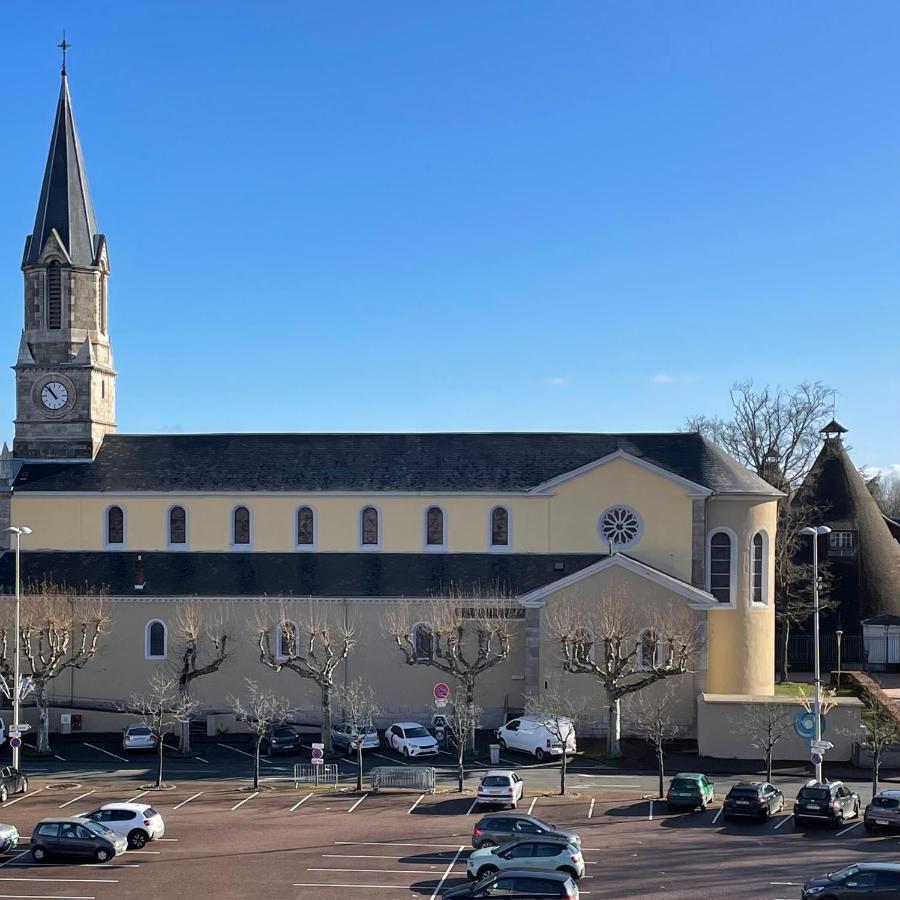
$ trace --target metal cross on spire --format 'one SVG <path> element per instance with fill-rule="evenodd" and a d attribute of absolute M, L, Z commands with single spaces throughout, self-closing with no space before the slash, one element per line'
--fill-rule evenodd
<path fill-rule="evenodd" d="M 64 30 L 63 41 L 57 45 L 62 51 L 62 64 L 61 73 L 64 77 L 67 74 L 66 69 L 66 55 L 67 51 L 72 45 L 66 41 L 65 32 Z"/>

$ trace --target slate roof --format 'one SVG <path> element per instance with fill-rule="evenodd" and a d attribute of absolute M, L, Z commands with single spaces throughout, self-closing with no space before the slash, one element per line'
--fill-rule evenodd
<path fill-rule="evenodd" d="M 93 463 L 25 463 L 13 484 L 16 491 L 158 491 L 162 492 L 215 491 L 373 492 L 382 491 L 524 491 L 620 450 L 718 493 L 740 492 L 774 495 L 778 492 L 698 433 L 622 434 L 550 433 L 254 434 L 108 435 Z"/>
<path fill-rule="evenodd" d="M 468 590 L 475 585 L 500 588 L 506 596 L 519 596 L 584 569 L 606 557 L 602 554 L 517 554 L 341 553 L 75 552 L 49 551 L 21 553 L 22 580 L 24 584 L 48 579 L 74 587 L 105 587 L 112 596 L 154 597 L 242 597 L 281 596 L 339 598 L 396 597 L 428 597 L 445 591 L 452 585 Z M 13 594 L 15 553 L 7 551 L 0 558 L 0 590 Z"/>
<path fill-rule="evenodd" d="M 33 232 L 26 245 L 23 266 L 36 264 L 52 229 L 56 229 L 74 265 L 91 266 L 94 262 L 98 245 L 99 233 L 95 219 L 82 152 L 74 118 L 67 79 L 63 74 L 50 148 Z"/>

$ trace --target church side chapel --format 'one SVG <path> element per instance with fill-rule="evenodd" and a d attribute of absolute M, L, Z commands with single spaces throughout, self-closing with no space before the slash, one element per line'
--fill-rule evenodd
<path fill-rule="evenodd" d="M 193 639 L 197 667 L 220 657 L 219 664 L 190 683 L 196 718 L 208 732 L 237 727 L 225 699 L 240 693 L 248 676 L 290 700 L 297 722 L 319 723 L 325 694 L 337 716 L 342 688 L 360 678 L 375 692 L 384 720 L 432 717 L 432 685 L 447 678 L 452 690 L 465 692 L 465 676 L 436 666 L 444 620 L 503 621 L 490 628 L 492 660 L 471 684 L 483 727 L 496 726 L 561 680 L 590 707 L 586 728 L 627 732 L 629 715 L 606 695 L 596 671 L 612 619 L 623 638 L 633 677 L 660 676 L 647 690 L 670 689 L 685 736 L 697 737 L 701 752 L 729 757 L 746 752 L 732 719 L 749 698 L 775 703 L 774 539 L 779 492 L 697 433 L 119 434 L 116 429 L 116 373 L 111 349 L 116 306 L 129 298 L 109 298 L 110 251 L 97 223 L 64 70 L 34 226 L 25 243 L 23 329 L 15 361 L 16 413 L 14 446 L 3 454 L 2 524 L 31 528 L 21 539 L 22 583 L 68 585 L 102 596 L 106 620 L 92 659 L 47 684 L 49 728 L 56 731 L 62 714 L 78 713 L 83 730 L 118 730 L 123 722 L 114 703 L 144 690 L 155 671 L 181 671 Z M 328 633 L 340 659 L 318 679 L 297 675 L 310 621 Z M 0 580 L 7 595 L 15 592 L 15 552 L 6 550 L 0 559 Z"/>

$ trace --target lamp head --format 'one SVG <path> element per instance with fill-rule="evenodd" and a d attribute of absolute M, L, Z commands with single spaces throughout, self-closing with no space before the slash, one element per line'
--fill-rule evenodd
<path fill-rule="evenodd" d="M 32 533 L 32 529 L 27 526 L 11 526 L 4 529 L 4 531 L 21 535 L 27 535 Z"/>
<path fill-rule="evenodd" d="M 799 534 L 812 536 L 823 535 L 830 533 L 832 529 L 830 527 L 822 525 L 814 527 L 808 526 L 800 529 Z"/>

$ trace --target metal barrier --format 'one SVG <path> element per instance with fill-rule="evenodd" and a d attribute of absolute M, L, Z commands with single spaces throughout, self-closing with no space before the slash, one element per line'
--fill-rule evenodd
<path fill-rule="evenodd" d="M 375 767 L 371 772 L 373 793 L 382 788 L 412 788 L 423 792 L 434 793 L 435 789 L 435 769 L 431 767 L 404 766 L 406 767 Z"/>
<path fill-rule="evenodd" d="M 294 788 L 298 787 L 302 784 L 331 784 L 337 787 L 338 781 L 338 766 L 334 764 L 315 765 L 311 764 L 294 764 Z"/>

